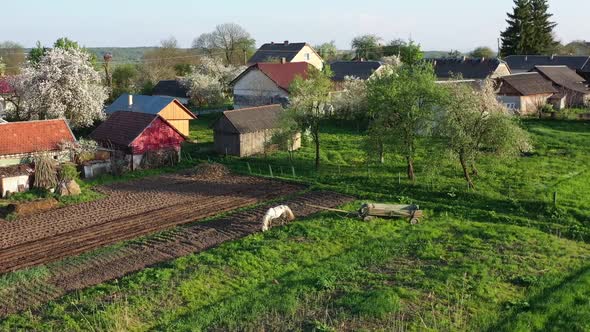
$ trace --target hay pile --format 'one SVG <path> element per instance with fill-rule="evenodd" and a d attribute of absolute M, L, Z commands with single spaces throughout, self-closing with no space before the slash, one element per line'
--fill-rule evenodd
<path fill-rule="evenodd" d="M 231 173 L 229 169 L 224 165 L 216 163 L 203 163 L 198 165 L 193 169 L 189 171 L 186 175 L 193 178 L 210 180 L 213 179 L 219 179 L 229 175 Z"/>

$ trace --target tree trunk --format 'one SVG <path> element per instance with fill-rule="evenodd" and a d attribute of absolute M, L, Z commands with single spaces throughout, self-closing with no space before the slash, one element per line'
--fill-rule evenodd
<path fill-rule="evenodd" d="M 475 163 L 472 163 L 471 165 L 472 173 L 473 177 L 478 177 L 479 175 L 478 169 L 476 167 Z"/>
<path fill-rule="evenodd" d="M 382 141 L 383 140 L 379 140 L 379 159 L 381 164 L 384 164 L 384 145 Z"/>
<path fill-rule="evenodd" d="M 467 164 L 464 157 L 462 156 L 460 156 L 460 162 L 463 170 L 464 176 L 468 184 L 469 188 L 475 188 L 468 170 Z"/>
<path fill-rule="evenodd" d="M 409 180 L 414 181 L 415 181 L 415 175 L 413 162 L 413 158 L 409 156 L 407 158 L 407 175 Z"/>
<path fill-rule="evenodd" d="M 316 170 L 319 170 L 320 166 L 320 144 L 319 137 L 316 137 L 315 144 L 315 166 Z"/>

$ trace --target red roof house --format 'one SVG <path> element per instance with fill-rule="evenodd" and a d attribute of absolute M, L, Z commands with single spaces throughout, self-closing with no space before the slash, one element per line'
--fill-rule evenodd
<path fill-rule="evenodd" d="M 249 67 L 232 82 L 235 108 L 253 107 L 276 104 L 288 104 L 289 90 L 290 86 L 297 76 L 306 79 L 311 66 L 305 62 L 296 62 L 294 63 L 258 63 Z"/>
<path fill-rule="evenodd" d="M 119 111 L 114 113 L 104 122 L 91 133 L 90 137 L 105 147 L 125 152 L 125 154 L 133 157 L 133 168 L 136 168 L 140 164 L 144 154 L 148 152 L 154 152 L 166 150 L 173 150 L 180 154 L 181 144 L 185 141 L 186 137 L 175 127 L 159 115 L 127 111 Z"/>
<path fill-rule="evenodd" d="M 67 142 L 75 142 L 76 140 L 66 121 L 62 119 L 56 120 L 44 120 L 20 122 L 0 123 L 0 165 L 13 164 L 18 164 L 19 162 L 8 163 L 7 160 L 11 160 L 16 158 L 21 159 L 43 152 L 61 152 L 60 143 Z"/>

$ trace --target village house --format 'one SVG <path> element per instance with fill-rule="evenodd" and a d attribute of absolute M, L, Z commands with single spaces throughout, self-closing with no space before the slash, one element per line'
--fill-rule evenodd
<path fill-rule="evenodd" d="M 541 74 L 535 72 L 531 73 L 522 73 L 503 76 L 498 79 L 498 100 L 509 109 L 517 112 L 521 115 L 532 115 L 537 114 L 540 108 L 548 103 L 550 98 L 559 91 L 554 88 L 552 82 L 543 77 Z"/>
<path fill-rule="evenodd" d="M 131 169 L 136 169 L 141 167 L 147 153 L 164 153 L 171 152 L 176 155 L 177 161 L 180 157 L 181 149 L 181 145 L 187 137 L 162 116 L 155 114 L 144 113 L 125 111 L 119 111 L 111 114 L 109 118 L 95 129 L 90 135 L 92 139 L 99 143 L 102 147 L 123 153 Z"/>
<path fill-rule="evenodd" d="M 62 143 L 75 143 L 76 139 L 65 120 L 58 120 L 44 120 L 20 122 L 12 122 L 0 123 L 0 196 L 4 197 L 8 192 L 20 192 L 27 191 L 34 168 L 32 164 L 35 158 L 42 155 L 46 155 L 60 162 L 68 162 L 73 160 L 69 151 L 62 149 Z"/>
<path fill-rule="evenodd" d="M 113 102 L 110 106 L 106 108 L 105 112 L 109 115 L 119 111 L 126 111 L 144 113 L 154 115 L 159 115 L 178 130 L 182 135 L 187 136 L 190 134 L 190 120 L 196 119 L 196 116 L 185 106 L 181 102 L 175 98 L 156 96 L 135 95 L 123 94 Z"/>
<path fill-rule="evenodd" d="M 289 101 L 289 87 L 296 77 L 306 78 L 310 65 L 305 62 L 300 62 L 296 63 L 258 63 L 251 66 L 238 76 L 231 84 L 233 89 L 234 105 L 235 109 L 276 104 L 287 105 Z"/>
<path fill-rule="evenodd" d="M 559 110 L 564 108 L 575 107 L 581 107 L 590 103 L 590 90 L 586 84 L 584 78 L 579 75 L 573 70 L 566 66 L 535 66 L 532 70 L 532 72 L 536 72 L 552 82 L 554 87 L 559 91 L 551 97 L 550 102 L 554 107 Z"/>
<path fill-rule="evenodd" d="M 588 82 L 590 82 L 590 56 L 560 56 L 554 55 L 550 56 L 542 55 L 512 55 L 506 57 L 505 60 L 513 73 L 528 72 L 532 70 L 537 66 L 566 66 L 575 71 Z"/>
<path fill-rule="evenodd" d="M 277 62 L 281 63 L 290 63 L 305 62 L 310 64 L 320 70 L 323 69 L 323 61 L 320 55 L 307 43 L 290 43 L 288 40 L 283 43 L 275 43 L 273 42 L 262 45 L 250 59 L 247 64 L 250 66 L 259 63 Z"/>
<path fill-rule="evenodd" d="M 158 96 L 165 97 L 174 98 L 184 105 L 188 104 L 190 99 L 189 96 L 189 90 L 181 81 L 177 80 L 160 80 L 155 86 L 152 93 L 153 96 Z"/>
<path fill-rule="evenodd" d="M 214 145 L 217 153 L 227 155 L 232 155 L 243 157 L 264 153 L 271 142 L 273 135 L 280 126 L 280 114 L 284 111 L 282 106 L 277 104 L 251 108 L 247 108 L 229 111 L 225 111 L 222 117 L 217 120 L 213 125 L 214 135 Z M 293 139 L 290 149 L 292 151 L 301 148 L 301 135 L 297 134 Z"/>
<path fill-rule="evenodd" d="M 493 79 L 511 74 L 511 71 L 508 65 L 504 62 L 498 59 L 470 58 L 452 58 L 446 59 L 434 59 L 430 60 L 433 65 L 437 79 L 440 82 L 456 81 L 459 76 L 461 81 L 481 82 L 489 79 Z"/>
<path fill-rule="evenodd" d="M 334 91 L 342 90 L 343 83 L 347 77 L 365 80 L 369 79 L 373 74 L 381 69 L 383 65 L 380 61 L 337 61 L 330 64 L 331 69 L 333 73 Z"/>

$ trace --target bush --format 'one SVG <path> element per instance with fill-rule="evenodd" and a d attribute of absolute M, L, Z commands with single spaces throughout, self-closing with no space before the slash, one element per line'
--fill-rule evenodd
<path fill-rule="evenodd" d="M 541 106 L 539 110 L 540 113 L 551 113 L 555 112 L 554 106 L 550 104 L 546 104 L 542 106 Z"/>
<path fill-rule="evenodd" d="M 78 180 L 79 178 L 79 174 L 77 170 L 75 165 L 71 163 L 65 163 L 61 165 L 59 172 L 59 180 L 63 182 L 68 182 L 74 180 Z"/>

